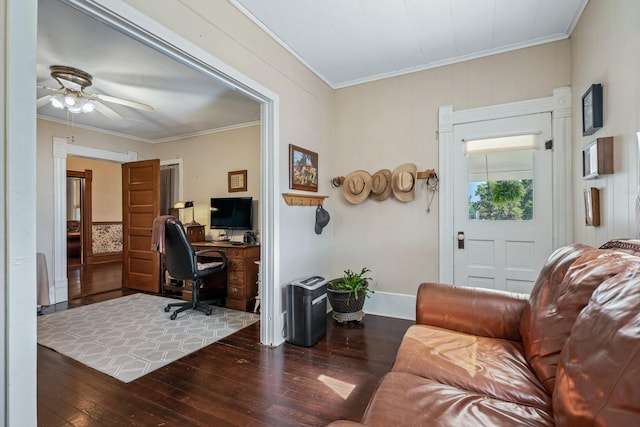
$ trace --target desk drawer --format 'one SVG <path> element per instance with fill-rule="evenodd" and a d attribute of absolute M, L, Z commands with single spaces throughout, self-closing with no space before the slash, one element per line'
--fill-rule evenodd
<path fill-rule="evenodd" d="M 244 249 L 232 248 L 227 248 L 227 257 L 244 258 L 245 256 L 245 251 Z"/>
<path fill-rule="evenodd" d="M 228 284 L 227 287 L 227 297 L 230 298 L 244 298 L 245 296 L 245 288 L 243 284 Z"/>
<path fill-rule="evenodd" d="M 239 271 L 241 272 L 241 274 L 244 269 L 244 259 L 242 258 L 228 258 L 227 261 L 227 269 L 231 271 Z M 230 275 L 233 273 L 229 273 Z"/>
<path fill-rule="evenodd" d="M 228 273 L 227 279 L 228 281 L 228 285 L 232 285 L 243 286 L 245 285 L 245 279 L 244 272 L 242 271 L 237 271 L 229 270 Z"/>

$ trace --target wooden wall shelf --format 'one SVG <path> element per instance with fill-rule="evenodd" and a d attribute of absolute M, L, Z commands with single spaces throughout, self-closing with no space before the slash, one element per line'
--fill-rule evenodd
<path fill-rule="evenodd" d="M 324 199 L 328 198 L 328 196 L 320 195 L 312 195 L 289 193 L 281 193 L 287 205 L 292 206 L 317 206 L 323 204 Z"/>

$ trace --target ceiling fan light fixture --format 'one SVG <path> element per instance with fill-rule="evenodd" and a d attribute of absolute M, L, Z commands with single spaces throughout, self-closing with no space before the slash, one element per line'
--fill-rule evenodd
<path fill-rule="evenodd" d="M 83 111 L 82 108 L 82 106 L 78 104 L 74 106 L 67 106 L 67 110 L 70 112 L 75 114 L 84 112 Z"/>
<path fill-rule="evenodd" d="M 90 113 L 97 109 L 101 113 L 112 119 L 123 119 L 121 115 L 103 103 L 104 102 L 118 104 L 147 111 L 154 111 L 153 107 L 138 102 L 97 93 L 85 93 L 84 89 L 92 85 L 92 76 L 88 73 L 73 67 L 57 65 L 50 66 L 51 76 L 60 84 L 60 88 L 53 88 L 45 86 L 38 86 L 38 88 L 44 89 L 57 93 L 54 95 L 48 95 L 37 100 L 38 108 L 47 103 L 45 98 L 49 98 L 51 105 L 56 108 L 64 110 L 65 108 L 71 113 Z"/>
<path fill-rule="evenodd" d="M 64 100 L 61 96 L 52 96 L 50 99 L 50 101 L 53 107 L 60 109 L 64 109 L 65 105 Z"/>
<path fill-rule="evenodd" d="M 72 107 L 76 105 L 78 102 L 78 101 L 75 97 L 71 95 L 68 95 L 64 97 L 64 102 L 68 107 Z"/>
<path fill-rule="evenodd" d="M 94 103 L 90 102 L 91 101 L 87 101 L 85 102 L 84 102 L 81 108 L 83 113 L 89 113 L 93 111 L 94 111 L 95 107 Z"/>

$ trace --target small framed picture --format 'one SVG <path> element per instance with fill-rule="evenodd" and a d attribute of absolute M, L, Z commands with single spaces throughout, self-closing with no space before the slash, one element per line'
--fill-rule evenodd
<path fill-rule="evenodd" d="M 232 171 L 228 172 L 228 192 L 238 192 L 247 191 L 247 170 L 240 170 L 238 171 Z"/>
<path fill-rule="evenodd" d="M 583 136 L 593 135 L 598 130 L 603 127 L 603 99 L 602 84 L 592 84 L 582 97 L 582 124 Z"/>
<path fill-rule="evenodd" d="M 290 144 L 289 147 L 289 188 L 317 192 L 318 190 L 318 154 L 309 150 Z"/>
<path fill-rule="evenodd" d="M 585 224 L 588 226 L 599 226 L 600 224 L 599 192 L 598 188 L 592 187 L 584 191 L 585 215 Z"/>

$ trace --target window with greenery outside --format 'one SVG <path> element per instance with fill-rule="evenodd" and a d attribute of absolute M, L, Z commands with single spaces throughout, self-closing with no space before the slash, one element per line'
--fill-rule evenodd
<path fill-rule="evenodd" d="M 533 217 L 533 179 L 521 179 L 519 180 L 510 180 L 479 182 L 469 182 L 469 219 L 476 220 L 531 220 Z"/>

